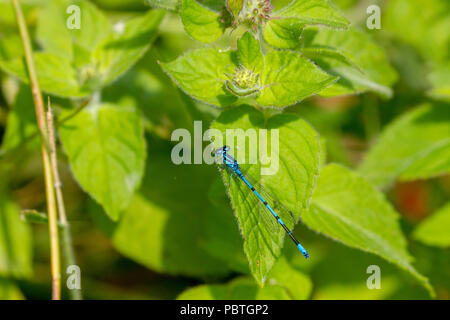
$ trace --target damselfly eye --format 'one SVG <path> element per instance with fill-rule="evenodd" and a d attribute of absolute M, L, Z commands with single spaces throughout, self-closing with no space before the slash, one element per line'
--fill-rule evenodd
<path fill-rule="evenodd" d="M 227 146 L 222 146 L 224 147 L 217 148 L 215 151 L 216 155 L 220 155 L 221 154 L 225 151 L 228 151 L 230 148 Z"/>

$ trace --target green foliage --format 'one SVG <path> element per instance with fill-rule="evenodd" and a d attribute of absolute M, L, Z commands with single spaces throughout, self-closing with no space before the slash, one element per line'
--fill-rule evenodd
<path fill-rule="evenodd" d="M 335 28 L 346 28 L 349 24 L 348 20 L 344 18 L 340 12 L 326 0 L 293 0 L 289 5 L 273 13 L 274 19 L 269 21 L 264 27 L 264 39 L 270 44 L 279 48 L 292 48 L 298 46 L 299 39 L 304 27 L 310 25 L 320 25 Z"/>
<path fill-rule="evenodd" d="M 148 143 L 152 148 L 148 158 L 147 171 L 140 189 L 118 223 L 108 230 L 114 245 L 121 253 L 152 269 L 169 274 L 197 277 L 217 276 L 225 274 L 229 271 L 226 265 L 219 260 L 209 255 L 203 247 L 206 243 L 206 227 L 208 214 L 215 217 L 214 206 L 205 199 L 209 186 L 205 181 L 214 176 L 215 169 L 189 165 L 177 166 L 171 163 L 169 145 L 158 142 Z M 95 215 L 102 215 L 97 210 Z M 237 228 L 233 226 L 236 233 Z"/>
<path fill-rule="evenodd" d="M 49 96 L 55 116 L 58 164 L 77 257 L 83 267 L 82 286 L 88 298 L 268 299 L 420 299 L 449 297 L 450 283 L 448 176 L 450 172 L 450 69 L 449 3 L 445 0 L 390 0 L 382 9 L 382 30 L 365 31 L 365 16 L 358 17 L 358 0 L 325 0 L 288 0 L 276 1 L 262 0 L 183 0 L 111 1 L 25 0 L 21 1 L 30 33 L 38 77 L 45 101 Z M 0 298 L 10 299 L 48 297 L 49 258 L 46 204 L 36 119 L 21 40 L 10 1 L 0 0 Z M 232 146 L 230 153 L 239 161 L 243 173 L 280 201 L 272 201 L 276 212 L 281 204 L 293 213 L 293 221 L 280 210 L 279 215 L 312 256 L 306 261 L 285 233 L 244 183 L 216 165 L 173 163 L 174 142 L 170 135 L 179 127 L 194 137 L 177 142 L 185 154 L 206 146 L 205 154 L 226 143 Z M 382 290 L 367 289 L 367 266 L 378 265 L 382 271 Z M 81 28 L 69 29 L 68 5 L 80 6 Z M 259 145 L 248 138 L 262 129 L 268 129 L 267 146 Z M 203 130 L 216 129 L 211 142 L 194 127 L 195 120 L 202 120 Z M 235 142 L 226 139 L 228 129 L 238 129 Z M 268 163 L 259 154 L 266 148 L 273 157 Z M 253 164 L 247 151 L 254 149 L 259 157 Z M 264 174 L 266 169 L 279 163 L 275 174 Z"/>
<path fill-rule="evenodd" d="M 14 100 L 13 110 L 8 114 L 7 127 L 1 149 L 5 151 L 13 149 L 18 146 L 32 134 L 36 133 L 37 129 L 35 112 L 30 106 L 33 102 L 31 94 L 28 87 L 24 85 L 21 85 L 17 94 Z"/>
<path fill-rule="evenodd" d="M 311 209 L 300 216 L 305 224 L 309 227 L 342 242 L 347 245 L 376 254 L 406 270 L 419 280 L 428 290 L 432 291 L 427 279 L 417 272 L 411 264 L 412 259 L 406 249 L 406 242 L 401 231 L 398 221 L 398 215 L 382 194 L 357 174 L 339 165 L 331 164 L 321 170 L 316 188 L 313 193 Z"/>
<path fill-rule="evenodd" d="M 426 244 L 436 246 L 446 247 L 450 246 L 450 236 L 448 230 L 450 223 L 450 205 L 448 202 L 446 205 L 435 213 L 429 218 L 420 224 L 417 228 L 414 233 L 414 238 Z"/>
<path fill-rule="evenodd" d="M 279 151 L 274 151 L 279 157 L 279 169 L 276 176 L 272 175 L 262 176 L 263 168 L 261 164 L 242 166 L 243 170 L 252 176 L 283 203 L 286 207 L 292 211 L 297 221 L 300 213 L 307 208 L 319 167 L 319 142 L 317 133 L 309 124 L 294 115 L 283 114 L 277 115 L 265 120 L 263 114 L 250 107 L 242 106 L 229 111 L 225 111 L 217 118 L 212 127 L 221 131 L 225 139 L 226 129 L 243 129 L 238 138 L 237 148 L 248 150 L 249 145 L 246 139 L 246 130 L 255 129 L 279 130 Z M 264 216 L 266 208 L 258 205 L 259 199 L 252 196 L 247 186 L 232 181 L 228 191 L 244 238 L 244 250 L 249 261 L 251 271 L 256 280 L 262 285 L 281 252 L 285 236 L 284 230 L 279 228 L 275 231 L 269 229 L 260 216 Z M 267 146 L 269 150 L 277 148 L 271 144 L 271 137 L 267 136 Z M 229 183 L 229 173 L 224 176 L 224 183 Z M 293 228 L 289 221 L 285 221 L 289 228 Z M 239 154 L 236 148 L 231 154 Z"/>
<path fill-rule="evenodd" d="M 181 6 L 180 15 L 185 28 L 186 32 L 195 39 L 204 42 L 212 42 L 218 39 L 222 36 L 224 29 L 220 21 L 219 22 L 220 16 L 219 14 L 201 5 L 194 0 L 181 0 Z"/>
<path fill-rule="evenodd" d="M 156 8 L 160 8 L 168 10 L 172 10 L 174 11 L 178 9 L 179 4 L 179 0 L 146 0 L 150 5 Z"/>
<path fill-rule="evenodd" d="M 322 96 L 332 96 L 358 93 L 370 90 L 386 97 L 390 97 L 392 93 L 391 87 L 397 79 L 397 74 L 389 64 L 383 50 L 373 42 L 367 34 L 353 29 L 339 31 L 324 29 L 317 29 L 309 28 L 304 31 L 302 48 L 300 50 L 303 54 L 315 62 L 324 70 L 331 74 L 339 77 L 339 82 L 319 93 Z"/>
<path fill-rule="evenodd" d="M 0 299 L 3 300 L 19 300 L 23 299 L 23 296 L 20 290 L 16 284 L 12 281 L 7 279 L 4 279 L 0 278 Z"/>
<path fill-rule="evenodd" d="M 233 63 L 231 51 L 220 50 L 213 48 L 202 48 L 193 50 L 184 54 L 174 61 L 169 63 L 160 63 L 163 68 L 172 78 L 182 90 L 194 98 L 204 102 L 219 106 L 226 106 L 231 104 L 237 100 L 235 96 L 228 94 L 223 85 L 227 79 L 226 74 L 230 74 L 234 73 L 235 64 Z"/>
<path fill-rule="evenodd" d="M 429 80 L 431 83 L 431 88 L 429 91 L 429 95 L 437 99 L 441 99 L 443 100 L 450 101 L 450 63 L 444 65 L 438 65 L 429 75 Z"/>
<path fill-rule="evenodd" d="M 424 57 L 436 62 L 448 61 L 450 57 L 449 44 L 450 46 L 450 34 L 447 32 L 450 27 L 450 17 L 448 13 L 450 10 L 450 3 L 445 0 L 418 0 L 414 2 L 406 0 L 393 0 L 388 3 L 385 18 L 385 24 L 387 29 L 394 35 L 403 41 L 416 47 Z"/>
<path fill-rule="evenodd" d="M 349 21 L 331 4 L 329 0 L 306 0 L 302 1 L 298 0 L 293 0 L 289 5 L 278 11 L 274 12 L 274 16 L 284 18 L 293 18 L 297 19 L 302 23 L 306 25 L 312 25 L 317 24 L 337 28 L 344 28 L 349 25 Z"/>
<path fill-rule="evenodd" d="M 233 19 L 237 19 L 242 9 L 244 4 L 244 0 L 226 0 L 226 6 L 228 10 L 232 15 Z"/>
<path fill-rule="evenodd" d="M 83 189 L 87 192 L 103 206 L 110 217 L 114 220 L 118 219 L 120 212 L 126 208 L 139 184 L 144 171 L 145 157 L 145 142 L 143 134 L 142 118 L 134 107 L 120 107 L 108 104 L 98 104 L 94 102 L 76 116 L 65 123 L 60 129 L 61 140 L 65 151 L 70 161 L 73 173 Z"/>
<path fill-rule="evenodd" d="M 38 28 L 38 40 L 42 44 L 44 51 L 35 54 L 35 62 L 41 90 L 58 96 L 75 98 L 84 97 L 92 94 L 111 82 L 121 75 L 127 70 L 147 51 L 159 25 L 164 15 L 162 11 L 150 11 L 145 15 L 128 20 L 114 29 L 102 12 L 87 1 L 77 2 L 83 14 L 81 21 L 80 29 L 67 29 L 65 25 L 66 18 L 65 9 L 68 3 L 64 1 L 49 1 L 42 13 Z M 23 59 L 19 57 L 11 59 L 0 55 L 0 66 L 4 71 L 20 77 L 25 82 L 29 81 Z M 57 32 L 55 37 L 55 30 L 62 30 L 62 32 Z"/>
<path fill-rule="evenodd" d="M 218 106 L 226 106 L 234 103 L 239 95 L 236 91 L 227 91 L 225 84 L 230 80 L 230 76 L 239 72 L 241 66 L 248 68 L 249 72 L 256 74 L 257 82 L 251 89 L 255 90 L 257 104 L 266 107 L 282 107 L 294 104 L 317 92 L 319 92 L 337 80 L 337 78 L 324 73 L 313 64 L 296 53 L 287 51 L 272 51 L 262 57 L 259 42 L 246 32 L 238 41 L 238 51 L 225 51 L 220 49 L 210 48 L 197 49 L 187 53 L 170 63 L 162 63 L 163 67 L 178 85 L 188 94 L 201 101 Z M 238 83 L 234 84 L 241 89 L 245 89 Z M 252 63 L 248 63 L 252 57 L 256 58 Z"/>
<path fill-rule="evenodd" d="M 311 292 L 312 287 L 311 282 L 307 277 L 299 271 L 292 268 L 284 259 L 280 259 L 274 267 L 268 277 L 270 283 L 262 288 L 258 286 L 249 278 L 238 278 L 226 284 L 216 285 L 203 285 L 191 288 L 180 294 L 177 299 L 182 300 L 233 300 L 237 299 L 274 300 L 300 300 L 307 299 Z"/>
<path fill-rule="evenodd" d="M 20 218 L 20 211 L 16 204 L 2 191 L 0 195 L 0 277 L 7 277 L 20 278 L 32 276 L 32 252 L 31 233 L 28 225 L 25 224 Z"/>
<path fill-rule="evenodd" d="M 414 109 L 400 117 L 386 128 L 373 147 L 369 151 L 359 169 L 360 173 L 375 185 L 382 186 L 390 183 L 395 179 L 406 180 L 423 179 L 444 174 L 450 172 L 450 114 L 448 110 L 449 106 L 441 103 L 428 103 Z"/>

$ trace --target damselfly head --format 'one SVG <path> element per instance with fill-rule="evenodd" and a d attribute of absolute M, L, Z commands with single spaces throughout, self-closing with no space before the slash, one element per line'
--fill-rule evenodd
<path fill-rule="evenodd" d="M 222 153 L 230 150 L 230 147 L 226 145 L 225 146 L 218 148 L 215 150 L 216 155 L 218 155 L 222 154 Z"/>

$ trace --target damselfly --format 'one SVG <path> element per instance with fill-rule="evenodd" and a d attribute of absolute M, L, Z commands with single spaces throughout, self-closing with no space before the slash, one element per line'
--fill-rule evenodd
<path fill-rule="evenodd" d="M 227 168 L 230 172 L 231 175 L 236 174 L 250 189 L 259 199 L 268 211 L 264 211 L 269 214 L 279 223 L 293 241 L 305 258 L 309 258 L 309 254 L 294 236 L 288 226 L 284 223 L 283 219 L 288 219 L 292 227 L 295 225 L 295 219 L 291 211 L 286 208 L 268 192 L 252 178 L 248 175 L 244 176 L 236 159 L 233 158 L 228 152 L 231 148 L 228 146 L 224 146 L 215 150 L 216 156 L 221 157 L 223 168 Z"/>

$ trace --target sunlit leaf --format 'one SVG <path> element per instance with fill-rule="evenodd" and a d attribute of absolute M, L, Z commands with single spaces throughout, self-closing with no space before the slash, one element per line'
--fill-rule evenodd
<path fill-rule="evenodd" d="M 428 103 L 409 111 L 387 126 L 365 157 L 363 162 L 359 168 L 359 172 L 371 182 L 379 187 L 390 183 L 395 179 L 406 180 L 423 179 L 445 174 L 450 172 L 450 113 L 448 104 Z"/>
<path fill-rule="evenodd" d="M 179 300 L 234 300 L 238 299 L 245 300 L 259 300 L 263 299 L 272 300 L 299 300 L 308 299 L 312 287 L 310 279 L 299 271 L 294 269 L 282 258 L 275 266 L 269 276 L 268 284 L 262 288 L 258 286 L 256 282 L 249 278 L 238 278 L 226 284 L 210 285 L 202 285 L 188 289 L 180 294 L 177 298 Z"/>
<path fill-rule="evenodd" d="M 337 164 L 330 164 L 321 170 L 320 176 L 313 194 L 311 207 L 309 211 L 303 213 L 301 217 L 307 226 L 349 246 L 378 255 L 406 271 L 418 280 L 431 294 L 435 293 L 425 277 L 416 271 L 412 264 L 412 258 L 406 249 L 407 243 L 398 223 L 399 216 L 392 206 L 388 203 L 382 194 L 356 173 Z"/>
<path fill-rule="evenodd" d="M 0 277 L 15 277 L 19 278 L 28 277 L 32 274 L 32 244 L 31 231 L 28 225 L 20 219 L 20 211 L 17 205 L 8 198 L 2 188 L 0 195 Z"/>
<path fill-rule="evenodd" d="M 450 203 L 448 203 L 431 216 L 421 223 L 417 228 L 414 233 L 414 238 L 426 244 L 434 246 L 449 247 L 450 245 Z"/>
<path fill-rule="evenodd" d="M 80 28 L 68 29 L 66 25 L 68 1 L 52 1 L 47 4 L 42 11 L 40 16 L 37 35 L 38 41 L 42 44 L 44 51 L 34 53 L 37 74 L 40 86 L 43 91 L 58 96 L 76 98 L 92 95 L 106 85 L 114 81 L 137 62 L 149 48 L 156 34 L 157 29 L 165 13 L 158 10 L 152 10 L 140 16 L 124 21 L 120 21 L 113 27 L 103 13 L 92 4 L 86 1 L 76 2 L 80 9 L 81 19 Z M 0 54 L 0 68 L 9 73 L 19 77 L 24 82 L 28 83 L 28 74 L 23 58 L 16 57 L 10 60 L 7 54 Z M 63 30 L 56 34 L 54 30 Z"/>
<path fill-rule="evenodd" d="M 234 19 L 236 19 L 239 15 L 244 3 L 244 0 L 226 0 L 226 4 L 227 8 L 233 16 Z"/>
<path fill-rule="evenodd" d="M 172 163 L 170 156 L 171 145 L 153 141 L 149 155 L 146 174 L 140 189 L 118 223 L 110 232 L 113 243 L 116 249 L 124 255 L 156 271 L 173 275 L 182 275 L 201 278 L 209 276 L 219 277 L 228 273 L 230 269 L 223 261 L 212 256 L 203 248 L 207 240 L 208 226 L 207 217 L 214 208 L 209 202 L 207 195 L 211 178 L 217 173 L 214 168 L 195 165 L 176 165 Z M 227 235 L 223 234 L 223 241 L 227 241 Z"/>
<path fill-rule="evenodd" d="M 158 8 L 175 11 L 178 9 L 180 0 L 145 0 L 152 6 Z"/>
<path fill-rule="evenodd" d="M 8 114 L 6 130 L 2 144 L 2 150 L 11 150 L 20 145 L 33 134 L 37 133 L 37 128 L 35 112 L 33 105 L 33 101 L 30 88 L 25 85 L 21 85 L 15 99 L 13 109 Z"/>
<path fill-rule="evenodd" d="M 0 278 L 0 299 L 3 300 L 20 300 L 24 299 L 24 297 L 19 287 L 15 284 L 13 280 L 2 278 Z"/>
<path fill-rule="evenodd" d="M 161 63 L 162 67 L 171 77 L 179 87 L 189 95 L 201 101 L 219 106 L 224 106 L 229 105 L 236 101 L 236 97 L 229 94 L 224 87 L 225 81 L 229 79 L 225 74 L 233 74 L 236 66 L 233 60 L 231 51 L 224 51 L 213 48 L 203 48 L 188 52 L 169 63 Z"/>
<path fill-rule="evenodd" d="M 448 101 L 450 101 L 450 63 L 446 63 L 448 64 L 437 65 L 434 69 L 429 75 L 429 79 L 432 87 L 429 91 L 429 95 L 437 99 Z"/>
<path fill-rule="evenodd" d="M 180 15 L 185 28 L 186 32 L 195 39 L 204 42 L 212 42 L 218 39 L 222 36 L 224 29 L 220 21 L 220 14 L 200 4 L 195 0 L 181 0 L 181 8 Z"/>
<path fill-rule="evenodd" d="M 315 65 L 297 53 L 288 51 L 273 51 L 262 57 L 260 50 L 259 43 L 248 31 L 239 39 L 237 52 L 227 51 L 214 48 L 204 48 L 191 51 L 185 54 L 174 61 L 167 63 L 162 63 L 162 66 L 177 84 L 189 95 L 201 101 L 219 106 L 226 106 L 236 102 L 239 93 L 231 93 L 225 88 L 225 84 L 231 80 L 231 76 L 238 72 L 242 66 L 247 67 L 248 71 L 256 76 L 258 83 L 245 89 L 253 90 L 254 95 L 258 104 L 265 107 L 283 107 L 294 104 L 312 95 L 321 91 L 335 82 L 338 78 L 329 75 L 321 70 Z"/>
<path fill-rule="evenodd" d="M 152 10 L 141 16 L 127 21 L 123 23 L 122 30 L 116 31 L 112 34 L 98 46 L 94 54 L 95 60 L 97 63 L 97 72 L 101 74 L 102 86 L 115 80 L 137 62 L 149 48 L 156 35 L 159 26 L 164 16 L 164 11 Z"/>
<path fill-rule="evenodd" d="M 298 45 L 301 32 L 304 26 L 309 25 L 321 25 L 333 28 L 345 28 L 349 25 L 349 21 L 327 0 L 293 0 L 290 4 L 272 14 L 273 19 L 266 23 L 264 27 L 264 37 L 267 42 L 275 47 L 284 48 L 292 48 Z"/>
<path fill-rule="evenodd" d="M 299 50 L 304 54 L 315 62 L 325 71 L 340 78 L 335 84 L 327 88 L 320 93 L 321 96 L 332 96 L 358 93 L 368 91 L 374 91 L 385 97 L 390 97 L 392 93 L 391 87 L 397 79 L 397 75 L 395 71 L 389 64 L 386 56 L 383 50 L 375 44 L 367 34 L 353 29 L 343 30 L 314 29 L 310 28 L 303 32 L 303 45 Z"/>
<path fill-rule="evenodd" d="M 426 58 L 436 62 L 442 62 L 447 61 L 450 57 L 450 34 L 448 31 L 450 28 L 450 2 L 446 0 L 418 0 L 414 1 L 404 0 L 393 0 L 388 2 L 383 18 L 383 29 L 388 31 L 402 41 L 414 46 Z"/>
<path fill-rule="evenodd" d="M 262 166 L 261 163 L 253 164 L 243 163 L 238 150 L 249 150 L 249 142 L 239 143 L 238 148 L 230 151 L 240 163 L 244 171 L 256 179 L 292 212 L 297 221 L 301 212 L 307 208 L 319 166 L 319 144 L 317 132 L 308 124 L 294 115 L 282 114 L 271 117 L 265 121 L 261 113 L 250 107 L 243 106 L 222 113 L 214 123 L 212 127 L 221 131 L 225 135 L 226 129 L 242 129 L 238 136 L 243 138 L 247 130 L 268 129 L 267 146 L 273 152 L 271 165 L 275 171 L 277 162 L 279 166 L 274 174 L 261 176 L 262 171 L 268 170 L 268 166 Z M 281 252 L 285 237 L 285 232 L 280 226 L 276 225 L 274 230 L 270 229 L 261 217 L 261 215 L 267 214 L 265 207 L 259 205 L 259 200 L 246 185 L 236 180 L 232 180 L 228 191 L 244 240 L 244 250 L 250 265 L 250 269 L 257 282 L 262 284 L 275 263 Z M 279 152 L 276 148 L 278 141 L 272 142 L 271 135 L 274 129 L 279 130 Z M 228 185 L 230 181 L 229 174 L 224 174 L 224 182 Z M 232 141 L 226 141 L 228 145 Z"/>
<path fill-rule="evenodd" d="M 264 106 L 282 107 L 292 105 L 316 93 L 320 92 L 331 85 L 338 79 L 324 72 L 308 60 L 304 58 L 297 53 L 288 51 L 272 51 L 265 56 L 265 69 L 261 77 L 263 88 L 261 94 L 257 99 L 257 103 Z"/>
<path fill-rule="evenodd" d="M 59 130 L 64 149 L 69 159 L 72 171 L 76 179 L 84 190 L 88 193 L 103 206 L 110 217 L 114 220 L 118 219 L 121 211 L 127 207 L 135 191 L 139 184 L 144 171 L 146 152 L 141 115 L 133 107 L 119 107 L 109 104 L 100 104 L 94 103 L 63 124 Z"/>
<path fill-rule="evenodd" d="M 39 52 L 34 54 L 36 70 L 38 77 L 40 86 L 43 91 L 51 93 L 58 96 L 69 97 L 83 97 L 89 95 L 92 89 L 98 87 L 97 83 L 87 81 L 83 83 L 80 83 L 77 71 L 72 66 L 70 60 L 61 56 L 50 53 Z M 4 71 L 16 76 L 26 83 L 28 83 L 28 75 L 24 59 L 20 58 L 14 58 L 16 59 L 6 61 L 0 59 L 0 66 Z"/>

